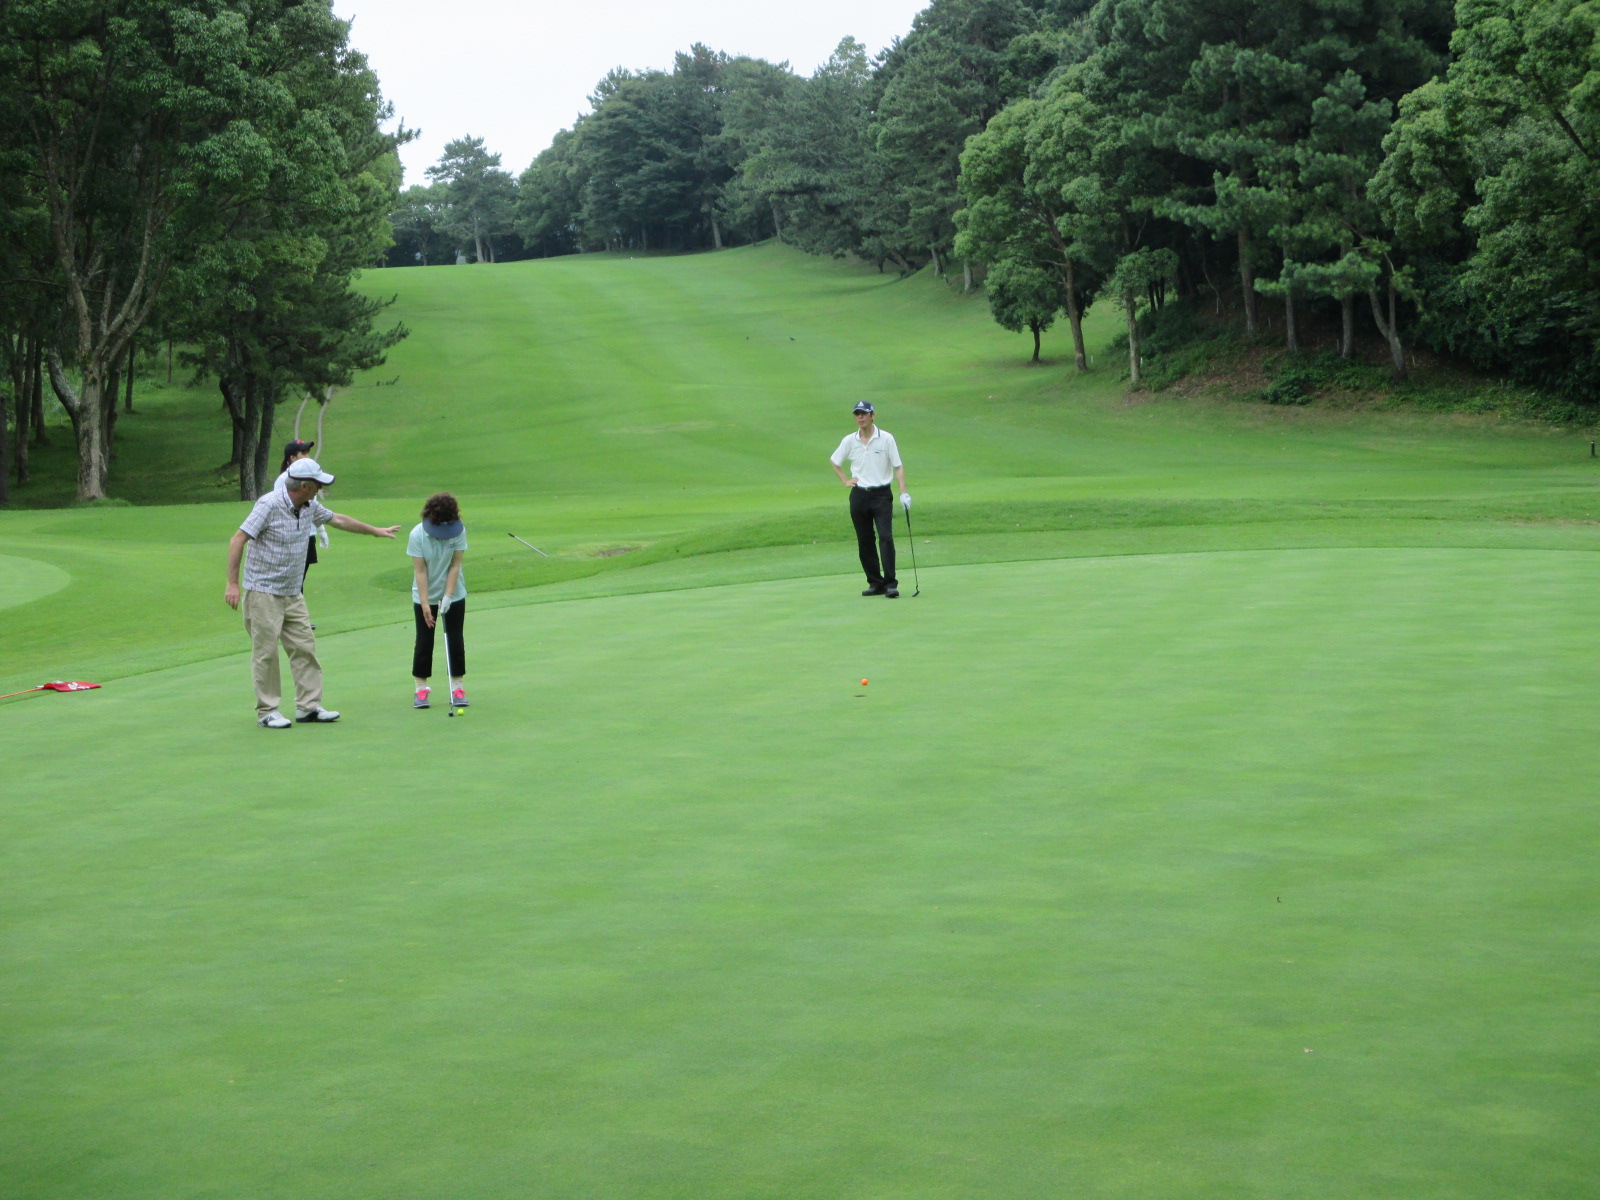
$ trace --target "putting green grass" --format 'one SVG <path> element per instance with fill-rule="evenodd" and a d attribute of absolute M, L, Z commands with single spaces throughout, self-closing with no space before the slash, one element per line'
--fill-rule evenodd
<path fill-rule="evenodd" d="M 29 559 L 0 556 L 0 609 L 40 600 L 65 588 L 72 579 L 67 573 L 47 563 Z"/>
<path fill-rule="evenodd" d="M 36 785 L 6 801 L 7 1065 L 0 1134 L 13 1194 L 36 1196 L 1042 1196 L 1481 1197 L 1588 1195 L 1594 1168 L 1595 819 L 1597 677 L 1586 600 L 1600 585 L 1600 559 L 1572 553 L 1330 550 L 1057 560 L 937 571 L 918 601 L 864 603 L 843 579 L 800 580 L 498 609 L 470 618 L 474 705 L 462 719 L 410 710 L 400 626 L 330 639 L 326 667 L 344 722 L 269 736 L 233 719 L 248 690 L 238 659 L 147 675 L 91 696 L 43 696 L 6 714 L 13 767 Z"/>
<path fill-rule="evenodd" d="M 602 258 L 373 274 L 415 332 L 371 382 L 337 397 L 326 430 L 336 510 L 409 528 L 428 491 L 455 489 L 470 527 L 468 712 L 410 709 L 408 562 L 397 543 L 337 534 L 308 588 L 337 725 L 255 729 L 243 630 L 221 600 L 224 545 L 244 511 L 166 457 L 175 430 L 215 437 L 212 399 L 180 387 L 152 394 L 126 431 L 118 478 L 138 507 L 0 512 L 0 692 L 63 677 L 101 680 L 103 691 L 0 701 L 0 1196 L 134 1200 L 447 1197 L 1384 1198 L 1591 1197 L 1600 1165 L 1597 1042 L 1600 663 L 1593 648 L 1600 519 L 1586 434 L 1455 418 L 1276 410 L 1226 401 L 1126 400 L 1112 370 L 1037 369 L 972 299 L 764 247 L 692 258 Z M 841 493 L 825 463 L 858 394 L 873 397 L 907 454 L 922 596 L 901 524 L 901 601 L 861 600 Z"/>

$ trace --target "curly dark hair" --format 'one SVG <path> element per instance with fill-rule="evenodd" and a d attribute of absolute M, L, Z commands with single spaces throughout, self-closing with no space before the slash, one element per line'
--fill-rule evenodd
<path fill-rule="evenodd" d="M 436 525 L 446 525 L 460 519 L 459 505 L 455 497 L 446 491 L 434 495 L 427 500 L 422 510 L 421 516 L 425 520 Z"/>

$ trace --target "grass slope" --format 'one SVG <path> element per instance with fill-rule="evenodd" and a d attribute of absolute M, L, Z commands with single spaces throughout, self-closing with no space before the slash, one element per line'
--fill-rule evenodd
<path fill-rule="evenodd" d="M 1114 378 L 1034 369 L 977 305 L 920 280 L 896 283 L 769 247 L 687 259 L 593 259 L 381 274 L 415 332 L 380 378 L 337 399 L 327 430 L 337 509 L 406 526 L 435 486 L 461 493 L 470 529 L 472 710 L 458 721 L 408 708 L 406 559 L 394 543 L 340 536 L 309 585 L 338 726 L 268 735 L 252 727 L 243 634 L 220 599 L 223 545 L 244 509 L 168 485 L 166 507 L 0 513 L 1 691 L 60 677 L 106 678 L 104 692 L 0 702 L 9 788 L 0 813 L 0 1194 L 33 1197 L 1056 1197 L 1583 1197 L 1596 1174 L 1594 824 L 1587 800 L 1600 707 L 1588 609 L 1600 572 L 1587 444 L 1546 429 L 1448 419 L 1122 401 Z M 925 595 L 895 603 L 859 600 L 839 490 L 824 462 L 859 394 L 875 399 L 908 455 Z M 196 431 L 212 420 L 210 400 L 174 389 L 149 404 Z M 509 541 L 510 529 L 556 553 L 548 563 Z M 140 462 L 141 415 L 122 458 Z"/>
<path fill-rule="evenodd" d="M 1583 438 L 1546 427 L 1398 414 L 1377 416 L 1166 400 L 1128 407 L 1113 371 L 1073 379 L 1067 367 L 1028 368 L 1024 342 L 989 323 L 983 304 L 921 277 L 903 282 L 767 246 L 702 257 L 584 257 L 492 267 L 373 272 L 371 287 L 400 295 L 396 313 L 414 329 L 383 370 L 337 398 L 325 424 L 325 462 L 341 476 L 333 503 L 375 523 L 412 524 L 424 496 L 444 486 L 461 495 L 476 535 L 470 579 L 479 595 L 590 578 L 583 592 L 651 589 L 678 559 L 715 555 L 687 573 L 700 582 L 838 570 L 850 564 L 838 487 L 823 460 L 846 431 L 854 398 L 874 398 L 907 452 L 924 566 L 1065 554 L 1269 545 L 1593 545 L 1595 467 Z M 109 509 L 0 512 L 0 552 L 72 573 L 74 587 L 8 611 L 2 690 L 61 675 L 112 676 L 229 651 L 237 626 L 219 601 L 222 549 L 244 506 L 178 503 L 219 498 L 215 477 L 179 465 L 225 459 L 228 433 L 209 391 L 148 392 L 140 416 L 124 420 L 116 490 L 165 504 L 160 515 Z M 390 620 L 407 565 L 393 547 L 335 534 L 335 547 L 314 578 L 319 628 L 345 630 Z M 515 545 L 503 532 L 514 531 L 557 556 L 548 562 Z M 762 567 L 722 560 L 763 547 Z"/>

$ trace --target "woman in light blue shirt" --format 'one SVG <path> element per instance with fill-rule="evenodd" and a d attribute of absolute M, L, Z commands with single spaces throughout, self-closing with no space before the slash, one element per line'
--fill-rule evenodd
<path fill-rule="evenodd" d="M 464 632 L 466 590 L 462 562 L 468 542 L 456 499 L 450 493 L 439 493 L 429 498 L 422 511 L 422 521 L 410 532 L 407 549 L 414 563 L 413 603 L 416 633 L 413 662 L 415 692 L 414 709 L 429 708 L 436 621 L 443 618 L 450 673 L 449 686 L 454 706 L 463 708 L 469 705 L 463 686 L 466 667 Z"/>

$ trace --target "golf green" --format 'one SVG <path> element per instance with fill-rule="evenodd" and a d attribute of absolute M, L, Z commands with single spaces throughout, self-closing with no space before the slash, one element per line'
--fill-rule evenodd
<path fill-rule="evenodd" d="M 100 693 L 30 696 L 3 709 L 9 787 L 0 817 L 0 911 L 5 912 L 0 1192 L 21 1197 L 1063 1197 L 1576 1197 L 1592 1195 L 1597 1163 L 1595 809 L 1600 688 L 1590 615 L 1600 560 L 1586 551 L 1424 547 L 1233 550 L 921 566 L 922 597 L 862 601 L 856 575 L 829 574 L 541 602 L 540 590 L 504 592 L 468 612 L 472 708 L 461 718 L 410 709 L 408 614 L 322 640 L 334 727 L 256 730 L 240 631 L 230 656 L 122 679 Z"/>
<path fill-rule="evenodd" d="M 0 704 L 0 1196 L 42 1200 L 934 1198 L 1589 1198 L 1600 1170 L 1596 772 L 1600 690 L 1591 616 L 1600 570 L 1600 509 L 1587 431 L 1403 410 L 1277 409 L 1224 395 L 1126 394 L 1110 350 L 1111 314 L 1090 314 L 1095 371 L 1025 364 L 1032 342 L 994 327 L 981 298 L 766 246 L 688 257 L 583 256 L 482 267 L 373 272 L 366 282 L 413 331 L 383 367 L 336 396 L 316 432 L 336 511 L 408 530 L 430 491 L 456 492 L 469 530 L 469 710 L 412 710 L 405 545 L 336 532 L 307 587 L 337 724 L 257 729 L 240 618 L 223 604 L 225 545 L 242 518 L 214 389 L 141 376 L 135 412 L 119 419 L 112 505 L 68 509 L 71 434 L 57 413 L 17 507 L 0 513 L 0 693 L 66 677 L 107 685 L 76 696 L 34 692 Z M 863 600 L 841 491 L 826 461 L 865 395 L 907 455 L 916 535 L 899 519 L 901 600 Z"/>

